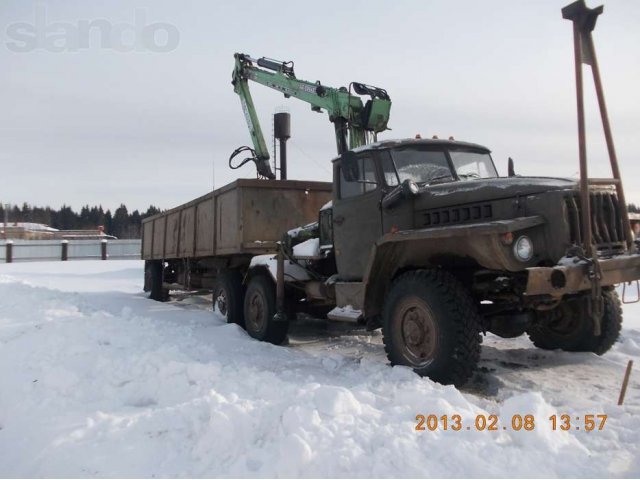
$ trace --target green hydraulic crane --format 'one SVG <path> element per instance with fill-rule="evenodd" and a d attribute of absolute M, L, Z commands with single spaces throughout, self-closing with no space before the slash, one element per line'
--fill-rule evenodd
<path fill-rule="evenodd" d="M 383 89 L 352 81 L 348 89 L 344 87 L 334 88 L 323 85 L 318 81 L 314 83 L 296 78 L 293 62 L 282 62 L 264 57 L 256 59 L 244 54 L 236 53 L 232 82 L 235 92 L 239 95 L 254 147 L 240 147 L 233 152 L 229 160 L 230 168 L 238 168 L 249 161 L 255 161 L 259 177 L 275 179 L 269 163 L 269 154 L 248 85 L 249 80 L 282 92 L 286 98 L 295 97 L 310 104 L 313 111 L 320 112 L 324 110 L 328 113 L 330 121 L 334 124 L 338 154 L 376 140 L 378 133 L 386 130 L 390 112 L 391 102 L 388 93 Z M 248 157 L 236 166 L 232 166 L 232 158 L 244 151 L 250 151 L 252 156 Z M 363 104 L 361 96 L 363 95 L 371 97 Z"/>

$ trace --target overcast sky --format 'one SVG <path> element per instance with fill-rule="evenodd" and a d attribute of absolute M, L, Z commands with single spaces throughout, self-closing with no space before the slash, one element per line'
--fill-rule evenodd
<path fill-rule="evenodd" d="M 239 177 L 255 177 L 253 166 L 233 171 L 227 167 L 227 158 L 234 148 L 251 143 L 238 98 L 230 83 L 234 52 L 294 61 L 297 77 L 337 87 L 358 81 L 386 88 L 393 102 L 389 131 L 380 138 L 394 138 L 439 135 L 488 145 L 501 175 L 506 173 L 507 156 L 514 157 L 518 174 L 575 176 L 578 170 L 572 32 L 571 23 L 561 18 L 560 10 L 570 0 L 502 1 L 268 1 L 44 1 L 0 0 L 0 201 L 54 206 L 96 204 L 113 209 L 123 202 L 131 209 L 146 209 L 149 204 L 168 209 L 207 192 Z M 640 202 L 640 0 L 608 0 L 594 34 L 616 145 L 629 201 Z M 331 180 L 330 163 L 335 151 L 334 131 L 325 114 L 310 112 L 308 105 L 254 84 L 252 89 L 268 144 L 271 136 L 271 114 L 284 106 L 292 113 L 292 136 L 289 153 L 289 179 Z M 589 70 L 585 71 L 591 176 L 609 176 L 607 158 Z M 122 41 L 102 41 L 98 20 L 109 22 Z M 83 25 L 93 25 L 89 38 L 83 37 Z"/>

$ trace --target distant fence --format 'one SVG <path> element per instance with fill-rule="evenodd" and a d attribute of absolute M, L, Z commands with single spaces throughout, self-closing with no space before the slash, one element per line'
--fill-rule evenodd
<path fill-rule="evenodd" d="M 0 240 L 0 262 L 41 261 L 62 260 L 99 259 L 105 260 L 110 259 L 140 259 L 141 245 L 141 240 L 137 239 L 131 240 L 107 240 L 94 239 L 90 240 Z"/>

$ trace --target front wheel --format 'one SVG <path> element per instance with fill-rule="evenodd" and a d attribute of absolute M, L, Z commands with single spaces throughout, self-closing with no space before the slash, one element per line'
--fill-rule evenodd
<path fill-rule="evenodd" d="M 616 291 L 612 289 L 602 292 L 604 306 L 603 315 L 601 321 L 601 334 L 597 337 L 593 332 L 594 328 L 593 319 L 589 314 L 589 300 L 587 296 L 570 299 L 562 302 L 559 306 L 552 310 L 538 313 L 537 320 L 527 331 L 530 339 L 536 347 L 549 350 L 556 349 L 577 352 L 591 352 L 601 355 L 607 352 L 618 339 L 622 323 L 622 310 L 620 301 Z"/>
<path fill-rule="evenodd" d="M 465 383 L 472 374 L 479 359 L 481 338 L 479 334 L 480 330 L 480 318 L 476 307 L 470 295 L 461 283 L 449 273 L 439 270 L 419 270 L 403 274 L 394 281 L 385 302 L 383 314 L 383 339 L 387 356 L 393 365 L 405 365 L 413 368 L 416 373 L 441 383 L 460 385 Z"/>
<path fill-rule="evenodd" d="M 286 339 L 289 325 L 288 321 L 284 320 L 273 320 L 276 313 L 276 301 L 275 286 L 273 281 L 265 275 L 258 274 L 250 279 L 246 292 L 244 302 L 244 312 L 245 326 L 247 331 L 253 338 L 275 344 L 280 344 Z"/>

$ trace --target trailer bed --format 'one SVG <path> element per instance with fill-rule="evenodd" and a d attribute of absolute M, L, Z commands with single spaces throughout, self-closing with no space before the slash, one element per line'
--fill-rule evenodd
<path fill-rule="evenodd" d="M 280 240 L 284 232 L 295 227 L 317 221 L 320 208 L 332 198 L 332 186 L 331 182 L 295 181 L 289 180 L 269 181 L 254 179 L 239 179 L 234 182 L 180 206 L 145 219 L 142 223 L 142 259 L 147 260 L 164 260 L 186 258 L 200 258 L 244 254 L 255 255 L 274 251 L 274 242 Z"/>

